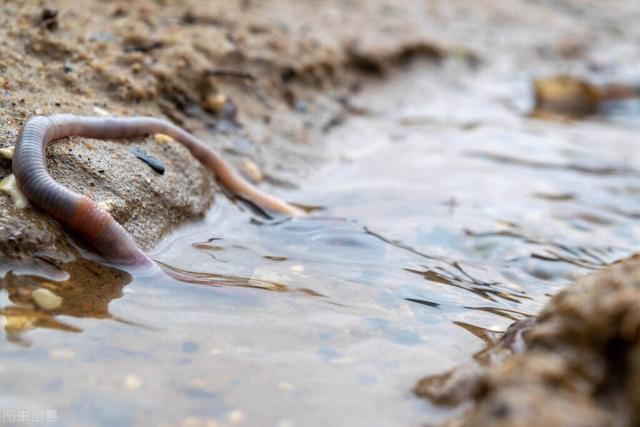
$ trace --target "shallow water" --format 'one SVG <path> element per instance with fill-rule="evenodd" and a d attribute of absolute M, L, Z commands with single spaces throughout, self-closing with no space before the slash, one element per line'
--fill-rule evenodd
<path fill-rule="evenodd" d="M 313 173 L 300 179 L 300 190 L 272 189 L 293 202 L 323 207 L 307 218 L 282 220 L 264 218 L 241 205 L 219 197 L 205 220 L 182 227 L 154 248 L 152 256 L 174 272 L 200 284 L 184 284 L 164 276 L 118 273 L 76 298 L 75 310 L 31 326 L 29 332 L 9 333 L 19 316 L 5 308 L 7 339 L 1 344 L 0 383 L 4 391 L 0 408 L 52 408 L 59 425 L 143 425 L 378 426 L 417 425 L 447 413 L 413 397 L 410 391 L 417 379 L 469 360 L 513 321 L 536 313 L 551 295 L 578 277 L 634 252 L 640 239 L 640 174 L 634 114 L 572 122 L 539 121 L 526 118 L 528 92 L 525 80 L 491 81 L 482 76 L 450 78 L 442 69 L 418 67 L 386 83 L 368 89 L 353 101 L 360 113 L 327 134 L 326 153 Z M 3 306 L 19 305 L 2 293 Z M 95 303 L 90 307 L 81 306 L 86 298 Z"/>

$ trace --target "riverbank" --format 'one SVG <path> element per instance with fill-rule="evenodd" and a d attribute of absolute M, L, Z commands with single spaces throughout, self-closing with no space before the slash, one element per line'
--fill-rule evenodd
<path fill-rule="evenodd" d="M 636 4 L 622 1 L 612 7 L 593 1 L 578 6 L 568 2 L 470 4 L 466 1 L 328 1 L 321 3 L 236 1 L 213 7 L 198 1 L 85 2 L 83 8 L 62 0 L 18 6 L 6 0 L 0 9 L 0 147 L 11 147 L 22 123 L 32 114 L 151 115 L 171 119 L 223 152 L 249 178 L 275 193 L 287 193 L 315 171 L 328 155 L 322 142 L 346 121 L 352 120 L 344 134 L 331 135 L 338 152 L 349 142 L 356 158 L 376 137 L 391 158 L 405 158 L 415 168 L 399 167 L 403 191 L 426 169 L 416 161 L 427 154 L 417 141 L 428 136 L 437 156 L 424 160 L 433 174 L 424 184 L 446 188 L 445 169 L 438 175 L 437 155 L 447 151 L 466 162 L 471 158 L 518 165 L 543 174 L 551 170 L 630 177 L 624 196 L 634 196 L 633 167 L 604 155 L 563 162 L 576 153 L 561 144 L 536 152 L 535 143 L 545 139 L 594 143 L 599 134 L 603 145 L 627 147 L 624 125 L 606 127 L 608 117 L 587 118 L 587 122 L 528 122 L 532 106 L 531 81 L 539 76 L 569 73 L 596 82 L 637 80 L 639 35 Z M 526 241 L 533 239 L 520 228 L 488 215 L 463 233 L 452 227 L 445 234 L 425 234 L 436 243 L 416 243 L 446 258 L 446 263 L 432 257 L 426 267 L 420 264 L 424 254 L 395 240 L 371 239 L 371 233 L 346 227 L 340 230 L 355 237 L 351 253 L 384 258 L 389 252 L 414 268 L 401 271 L 425 281 L 412 285 L 409 293 L 429 293 L 438 303 L 405 295 L 390 285 L 410 278 L 377 272 L 370 291 L 349 286 L 369 282 L 370 265 L 350 278 L 348 269 L 330 258 L 323 267 L 333 273 L 333 281 L 315 271 L 313 280 L 301 278 L 317 259 L 308 255 L 309 267 L 294 258 L 306 252 L 298 246 L 286 252 L 276 232 L 263 245 L 284 252 L 292 263 L 286 275 L 260 272 L 266 263 L 289 262 L 281 256 L 260 259 L 255 271 L 230 270 L 231 286 L 290 292 L 290 300 L 269 300 L 269 321 L 278 326 L 267 338 L 252 342 L 262 312 L 240 313 L 222 289 L 214 298 L 200 289 L 166 291 L 190 310 L 173 312 L 171 341 L 150 335 L 142 341 L 149 347 L 159 346 L 177 360 L 154 360 L 173 369 L 207 345 L 190 375 L 227 373 L 228 384 L 189 380 L 179 419 L 203 409 L 197 399 L 217 394 L 232 397 L 210 416 L 229 413 L 230 424 L 239 419 L 233 405 L 256 410 L 244 400 L 255 385 L 246 379 L 243 388 L 231 386 L 250 368 L 262 371 L 258 390 L 269 390 L 273 365 L 251 364 L 251 348 L 257 359 L 282 351 L 281 331 L 306 338 L 282 320 L 297 316 L 295 292 L 319 299 L 299 305 L 304 313 L 328 313 L 344 300 L 354 305 L 334 313 L 338 332 L 322 317 L 313 327 L 326 327 L 318 342 L 334 334 L 337 350 L 323 343 L 318 352 L 330 367 L 316 363 L 314 341 L 299 340 L 308 352 L 298 361 L 335 375 L 334 380 L 359 392 L 375 383 L 375 368 L 353 379 L 347 366 L 363 353 L 340 354 L 370 336 L 369 346 L 390 350 L 390 366 L 409 352 L 402 344 L 420 352 L 448 344 L 432 340 L 444 326 L 427 320 L 455 321 L 460 335 L 445 351 L 466 353 L 478 338 L 492 343 L 497 328 L 472 328 L 490 319 L 470 316 L 470 299 L 480 310 L 497 298 L 513 311 L 534 295 L 546 301 L 548 289 L 532 279 L 549 282 L 565 270 L 546 267 L 514 277 L 480 268 L 471 272 L 500 278 L 499 282 L 464 276 L 457 258 L 485 229 Z M 526 423 L 540 406 L 549 411 L 549 423 L 567 422 L 568 406 L 579 404 L 581 415 L 595 425 L 635 420 L 637 366 L 637 260 L 584 279 L 555 297 L 516 350 L 523 353 L 487 370 L 474 366 L 459 401 L 477 400 L 463 421 L 471 425 Z M 0 193 L 0 268 L 10 273 L 1 281 L 13 306 L 4 310 L 7 334 L 19 344 L 22 332 L 43 327 L 79 333 L 81 328 L 54 321 L 60 314 L 78 318 L 135 319 L 152 324 L 162 311 L 146 305 L 145 291 L 159 307 L 166 307 L 166 295 L 154 295 L 143 279 L 125 288 L 129 275 L 79 260 L 78 251 L 57 223 L 33 208 L 19 209 L 8 195 Z M 99 202 L 148 250 L 176 226 L 203 216 L 218 193 L 214 179 L 174 142 L 151 136 L 131 141 L 64 140 L 49 148 L 49 164 L 55 179 Z M 17 274 L 35 267 L 66 302 L 59 312 L 46 313 L 31 304 L 30 288 L 44 286 L 42 278 Z M 371 218 L 366 227 L 407 219 L 436 215 L 396 193 L 400 208 L 385 206 L 394 215 Z M 436 193 L 426 206 L 446 212 L 481 212 L 489 204 Z M 204 267 L 210 258 L 219 261 L 221 245 L 191 240 L 173 249 L 188 267 L 195 247 Z M 78 351 L 78 371 L 97 376 L 93 342 L 48 336 L 50 346 L 64 343 L 89 355 L 85 360 Z M 339 252 L 343 237 L 330 227 L 301 224 L 319 234 L 319 254 Z M 134 366 L 127 357 L 104 360 L 109 368 L 138 369 L 133 378 L 156 378 L 145 353 Z M 198 341 L 181 342 L 194 331 L 193 311 L 227 330 L 210 350 L 209 323 L 202 322 Z M 352 185 L 365 175 L 371 183 L 388 164 L 372 158 L 368 171 L 354 170 Z M 167 171 L 160 176 L 130 150 L 134 147 L 159 160 Z M 574 220 L 578 234 L 609 219 L 587 214 Z M 327 416 L 340 417 L 343 408 L 325 396 L 335 392 L 322 389 L 318 399 L 326 399 Z M 534 196 L 549 201 L 571 201 L 571 195 L 548 193 L 552 182 Z M 461 142 L 491 144 L 498 154 L 459 149 Z M 109 393 L 84 385 L 100 400 L 121 385 L 99 377 Z M 176 401 L 174 378 L 162 378 L 165 401 Z M 225 248 L 231 264 L 245 254 L 240 241 Z M 376 289 L 399 297 L 382 311 Z M 426 394 L 447 402 L 444 380 Z M 304 380 L 308 394 L 322 388 L 324 377 Z M 499 309 L 501 327 L 522 314 Z M 119 300 L 122 317 L 112 316 L 113 303 L 128 288 L 133 294 Z M 77 398 L 74 380 L 61 381 L 70 400 Z M 229 358 L 216 366 L 207 357 L 225 350 Z M 10 175 L 10 159 L 0 159 L 0 179 Z M 458 302 L 441 284 L 469 293 Z M 127 355 L 133 331 L 119 331 Z M 586 265 L 585 269 L 602 269 L 613 260 L 608 258 Z M 237 323 L 244 320 L 244 347 L 237 343 Z M 191 292 L 209 309 L 199 312 L 187 295 Z M 535 218 L 551 218 L 555 209 L 529 212 Z M 493 173 L 487 164 L 474 163 L 469 171 Z M 300 400 L 291 400 L 286 407 L 300 417 Z M 275 417 L 266 403 L 254 416 Z M 460 194 L 481 193 L 472 187 L 484 178 L 478 177 Z M 492 189 L 513 178 L 514 173 L 496 178 Z M 397 397 L 412 388 L 409 382 L 390 393 Z M 51 273 L 51 264 L 70 274 L 70 279 Z M 409 145 L 416 157 L 392 151 Z M 259 228 L 246 234 L 252 239 L 265 238 Z M 349 217 L 351 208 L 337 203 L 340 214 Z M 239 233 L 219 228 L 228 241 Z M 408 71 L 420 92 L 406 85 Z M 448 366 L 443 351 L 432 359 Z M 83 320 L 92 334 L 102 327 Z M 441 100 L 419 98 L 427 93 L 443 96 Z M 281 391 L 291 391 L 292 383 L 282 380 Z M 364 221 L 367 210 L 361 207 L 355 217 Z M 501 200 L 496 211 L 515 200 Z M 26 358 L 23 372 L 34 372 Z M 433 310 L 421 312 L 407 302 Z M 376 406 L 388 395 L 380 392 Z"/>

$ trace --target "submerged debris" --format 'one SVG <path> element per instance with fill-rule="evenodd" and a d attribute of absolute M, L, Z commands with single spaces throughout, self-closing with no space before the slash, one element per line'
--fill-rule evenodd
<path fill-rule="evenodd" d="M 604 103 L 619 100 L 640 97 L 640 89 L 629 85 L 621 84 L 612 84 L 599 86 L 576 77 L 562 75 L 537 79 L 533 82 L 535 102 L 534 116 L 540 116 L 557 115 L 569 117 L 580 117 L 597 113 Z"/>
<path fill-rule="evenodd" d="M 259 167 L 256 163 L 250 160 L 246 159 L 243 163 L 242 167 L 245 174 L 252 182 L 257 183 L 261 182 L 263 180 L 263 176 L 262 172 Z"/>
<path fill-rule="evenodd" d="M 39 288 L 32 291 L 31 296 L 34 301 L 41 309 L 46 310 L 54 310 L 59 308 L 62 304 L 63 299 L 48 289 L 44 288 Z"/>

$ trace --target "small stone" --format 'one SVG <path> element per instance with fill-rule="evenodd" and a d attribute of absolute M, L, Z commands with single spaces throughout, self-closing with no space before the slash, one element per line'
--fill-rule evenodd
<path fill-rule="evenodd" d="M 222 110 L 225 105 L 227 101 L 227 96 L 222 94 L 211 94 L 204 100 L 204 108 L 208 110 L 213 113 L 218 113 Z"/>
<path fill-rule="evenodd" d="M 96 115 L 103 116 L 111 116 L 111 113 L 110 113 L 106 110 L 102 108 L 95 106 L 93 109 L 93 110 Z"/>
<path fill-rule="evenodd" d="M 139 377 L 134 374 L 128 374 L 125 378 L 125 385 L 127 389 L 132 390 L 136 390 L 142 387 L 143 383 L 143 382 Z"/>
<path fill-rule="evenodd" d="M 75 352 L 70 349 L 62 348 L 60 349 L 55 349 L 51 351 L 50 351 L 49 355 L 51 359 L 56 360 L 63 360 L 67 361 L 74 360 L 75 358 Z"/>
<path fill-rule="evenodd" d="M 164 134 L 158 133 L 157 133 L 152 136 L 155 140 L 155 141 L 161 144 L 168 144 L 174 141 L 174 139 L 170 136 Z"/>
<path fill-rule="evenodd" d="M 263 179 L 263 175 L 258 165 L 251 160 L 245 159 L 243 163 L 243 169 L 245 173 L 249 178 L 249 179 L 255 183 L 260 183 Z"/>
<path fill-rule="evenodd" d="M 12 146 L 10 147 L 0 148 L 0 156 L 10 160 L 13 159 L 13 156 L 15 148 L 16 147 Z"/>
<path fill-rule="evenodd" d="M 62 305 L 63 299 L 48 289 L 44 288 L 39 288 L 31 292 L 31 296 L 34 301 L 41 309 L 46 310 L 53 310 L 57 309 Z"/>
<path fill-rule="evenodd" d="M 212 348 L 209 354 L 213 356 L 216 356 L 221 354 L 224 352 L 221 349 L 217 348 Z"/>

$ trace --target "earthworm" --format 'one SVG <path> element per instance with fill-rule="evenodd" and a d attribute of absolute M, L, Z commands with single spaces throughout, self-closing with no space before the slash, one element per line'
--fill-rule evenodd
<path fill-rule="evenodd" d="M 12 162 L 12 169 L 19 187 L 32 203 L 53 217 L 78 239 L 110 262 L 123 265 L 145 266 L 153 263 L 124 228 L 87 196 L 76 193 L 55 181 L 46 170 L 45 147 L 48 143 L 65 137 L 74 136 L 101 139 L 118 139 L 135 137 L 158 133 L 168 135 L 186 147 L 192 155 L 215 174 L 217 180 L 231 192 L 239 195 L 266 209 L 293 216 L 302 215 L 301 210 L 260 190 L 241 177 L 235 169 L 214 150 L 188 132 L 166 120 L 150 117 L 93 117 L 68 114 L 58 114 L 49 116 L 33 116 L 24 125 L 18 135 Z"/>

